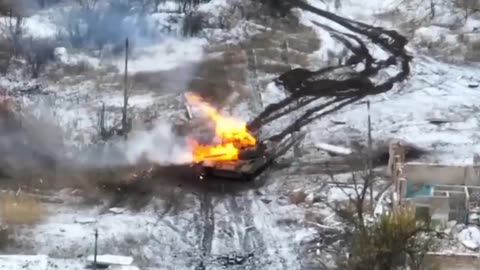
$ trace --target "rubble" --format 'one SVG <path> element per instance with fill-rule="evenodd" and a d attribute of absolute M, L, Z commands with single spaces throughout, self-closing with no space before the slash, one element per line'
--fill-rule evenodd
<path fill-rule="evenodd" d="M 458 235 L 458 240 L 466 247 L 472 250 L 477 250 L 480 246 L 480 230 L 476 227 L 468 227 L 460 232 Z"/>
<path fill-rule="evenodd" d="M 242 265 L 247 264 L 249 260 L 253 260 L 254 258 L 254 253 L 252 252 L 247 254 L 243 255 L 230 254 L 226 256 L 222 256 L 217 258 L 217 260 L 221 265 L 225 267 L 235 265 Z"/>

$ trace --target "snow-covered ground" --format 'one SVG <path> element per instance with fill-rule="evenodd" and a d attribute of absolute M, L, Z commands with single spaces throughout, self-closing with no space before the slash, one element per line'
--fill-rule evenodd
<path fill-rule="evenodd" d="M 37 265 L 48 263 L 47 269 L 83 269 L 87 256 L 93 253 L 94 230 L 99 229 L 99 252 L 134 256 L 134 264 L 146 269 L 242 269 L 303 269 L 310 266 L 304 246 L 318 235 L 317 226 L 335 226 L 336 222 L 330 209 L 318 201 L 320 196 L 329 201 L 345 199 L 347 195 L 335 188 L 319 191 L 325 179 L 322 175 L 302 175 L 291 169 L 270 172 L 264 185 L 259 188 L 223 195 L 188 193 L 182 198 L 179 211 L 166 211 L 168 200 L 159 196 L 141 210 L 126 210 L 121 213 L 111 213 L 105 202 L 91 206 L 82 206 L 79 199 L 65 191 L 55 195 L 64 203 L 46 204 L 50 214 L 45 222 L 34 227 L 15 228 L 16 246 L 9 249 L 11 253 L 49 255 L 49 259 L 42 257 Z M 472 41 L 479 37 L 475 29 L 479 23 L 474 16 L 462 21 L 446 0 L 438 4 L 435 19 L 429 19 L 430 11 L 425 1 L 356 1 L 352 0 L 334 1 L 309 0 L 312 5 L 332 11 L 339 15 L 412 33 L 409 51 L 414 57 L 411 65 L 412 71 L 409 79 L 386 94 L 370 97 L 373 134 L 374 140 L 402 139 L 435 152 L 425 158 L 431 161 L 461 163 L 470 163 L 479 143 L 478 125 L 480 66 L 474 63 L 449 63 L 430 55 L 424 44 L 432 44 L 442 49 L 434 53 L 460 53 L 454 50 L 456 36 L 466 32 Z M 99 84 L 100 78 L 89 75 L 69 75 L 56 82 L 40 80 L 54 96 L 25 98 L 25 104 L 37 115 L 48 115 L 65 131 L 64 138 L 75 144 L 90 143 L 97 135 L 98 114 L 102 101 L 111 115 L 106 125 L 113 125 L 114 117 L 119 119 L 122 100 L 121 86 L 113 79 Z M 307 162 L 319 154 L 314 146 L 320 142 L 347 146 L 367 135 L 367 113 L 365 104 L 352 104 L 307 126 L 308 136 L 301 146 L 302 156 L 299 161 Z M 199 38 L 172 39 L 144 48 L 144 54 L 132 58 L 130 72 L 151 72 L 162 71 L 201 61 L 207 40 Z M 140 89 L 133 92 L 129 100 L 132 111 L 141 114 L 160 116 L 164 119 L 177 119 L 184 113 L 182 96 L 178 93 L 165 93 Z M 310 23 L 314 20 L 336 27 L 338 26 L 307 12 L 298 12 L 302 23 L 314 28 L 321 39 L 321 48 L 310 56 L 312 66 L 322 66 L 342 51 L 342 47 L 324 30 Z M 58 32 L 46 17 L 33 17 L 26 21 L 29 30 L 41 25 L 42 31 L 28 30 L 42 37 Z M 286 94 L 272 84 L 260 91 L 264 106 L 282 98 Z M 245 38 L 244 22 L 227 33 L 221 30 L 210 32 L 220 39 L 231 36 L 230 41 Z M 198 8 L 203 12 L 218 14 L 219 9 L 229 4 L 229 0 L 214 0 Z M 14 77 L 0 79 L 0 85 L 8 89 L 19 87 Z M 160 13 L 153 15 L 158 19 L 167 17 L 162 11 L 170 12 L 176 8 L 167 2 L 159 7 Z M 244 103 L 232 105 L 234 111 L 245 111 L 249 107 Z M 433 118 L 445 119 L 448 123 L 438 125 L 428 122 Z M 16 268 L 5 263 L 7 269 L 22 269 L 24 261 L 31 258 L 20 258 L 22 262 Z M 123 69 L 122 58 L 112 61 L 119 70 Z M 291 195 L 305 193 L 297 205 Z M 403 22 L 422 21 L 417 24 L 399 24 L 399 18 L 407 18 Z M 383 51 L 371 48 L 376 57 L 383 58 Z M 460 24 L 458 30 L 450 30 L 453 24 Z M 102 63 L 93 65 L 101 70 Z M 468 43 L 462 50 L 468 51 Z M 421 5 L 416 9 L 413 2 Z"/>
<path fill-rule="evenodd" d="M 412 71 L 408 81 L 397 86 L 386 94 L 369 97 L 371 103 L 372 135 L 375 140 L 402 139 L 434 152 L 427 159 L 435 162 L 472 164 L 473 153 L 477 152 L 479 136 L 476 114 L 479 99 L 478 90 L 480 65 L 473 63 L 448 63 L 432 56 L 426 55 L 423 46 L 418 46 L 415 42 L 409 46 L 409 52 L 414 57 L 411 66 Z M 368 111 L 365 104 L 353 104 L 323 118 L 308 126 L 309 134 L 304 146 L 313 145 L 319 141 L 348 145 L 362 137 L 366 139 Z M 396 11 L 412 19 L 417 15 L 413 13 L 399 1 L 383 1 L 379 3 L 369 3 L 374 6 L 370 9 L 358 1 L 334 1 L 342 3 L 336 11 L 337 15 L 355 19 L 362 19 L 368 23 L 374 23 L 397 29 L 388 22 L 378 19 L 374 15 L 391 11 L 394 3 Z M 322 34 L 323 47 L 314 54 L 315 59 L 324 59 L 330 55 L 339 53 L 342 49 L 323 29 L 313 25 L 312 21 L 320 22 L 344 31 L 344 28 L 308 12 L 304 12 L 301 17 L 303 22 L 318 30 Z M 334 9 L 334 2 L 310 0 L 311 5 L 328 10 Z M 440 27 L 434 25 L 423 28 L 434 41 L 439 37 L 434 30 Z M 458 45 L 449 44 L 448 40 L 442 40 L 440 45 L 446 48 L 453 48 Z M 433 119 L 444 120 L 448 123 L 438 125 L 429 122 Z M 270 87 L 268 94 L 269 98 L 275 89 Z M 277 90 L 277 96 L 283 96 L 283 91 Z M 474 19 L 468 19 L 465 23 L 472 24 Z M 375 54 L 382 60 L 382 54 Z M 444 16 L 456 16 L 449 13 Z M 338 122 L 346 122 L 339 126 Z M 480 32 L 475 35 L 480 38 Z M 449 31 L 446 27 L 442 30 Z M 388 75 L 384 73 L 380 77 Z"/>

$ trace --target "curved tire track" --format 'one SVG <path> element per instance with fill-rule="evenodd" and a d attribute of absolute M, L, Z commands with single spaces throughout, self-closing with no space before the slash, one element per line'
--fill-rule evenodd
<path fill-rule="evenodd" d="M 252 121 L 247 126 L 252 130 L 258 130 L 263 126 L 291 112 L 299 110 L 319 99 L 326 97 L 327 101 L 305 111 L 294 121 L 283 130 L 267 139 L 278 140 L 327 114 L 334 112 L 369 95 L 374 95 L 385 92 L 393 88 L 394 84 L 398 83 L 406 79 L 410 73 L 410 62 L 412 58 L 405 50 L 407 39 L 396 31 L 388 30 L 341 17 L 330 12 L 312 6 L 302 0 L 289 0 L 290 7 L 299 8 L 325 18 L 354 33 L 345 33 L 314 21 L 312 23 L 329 31 L 332 37 L 343 43 L 345 47 L 351 51 L 352 55 L 344 64 L 325 68 L 315 71 L 299 68 L 288 71 L 280 76 L 276 81 L 292 94 L 281 101 L 269 105 Z M 398 66 L 399 72 L 381 83 L 375 84 L 370 77 L 391 66 Z M 386 60 L 379 60 L 374 58 L 360 35 L 386 52 L 390 55 Z M 354 68 L 362 62 L 363 70 L 357 72 Z"/>
<path fill-rule="evenodd" d="M 215 227 L 214 211 L 212 201 L 212 197 L 209 192 L 205 191 L 201 196 L 200 201 L 200 210 L 203 221 L 203 234 L 201 240 L 201 260 L 195 269 L 198 270 L 205 270 L 211 255 L 212 243 L 214 235 Z"/>

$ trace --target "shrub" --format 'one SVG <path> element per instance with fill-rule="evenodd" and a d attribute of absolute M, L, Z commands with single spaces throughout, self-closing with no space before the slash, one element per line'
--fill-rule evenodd
<path fill-rule="evenodd" d="M 14 52 L 11 42 L 5 39 L 1 39 L 3 40 L 0 40 L 0 74 L 6 74 L 10 65 Z"/>
<path fill-rule="evenodd" d="M 30 38 L 22 42 L 24 43 L 23 54 L 27 62 L 29 72 L 32 78 L 37 78 L 44 69 L 47 63 L 54 60 L 55 57 L 54 52 L 56 46 L 54 42 L 47 39 L 43 39 L 37 40 Z"/>
<path fill-rule="evenodd" d="M 4 249 L 7 246 L 9 239 L 8 227 L 0 224 L 0 250 Z"/>
<path fill-rule="evenodd" d="M 189 12 L 185 17 L 183 24 L 182 31 L 183 35 L 189 37 L 193 36 L 197 36 L 202 30 L 204 25 L 204 18 L 203 14 L 194 12 Z"/>
<path fill-rule="evenodd" d="M 22 10 L 23 1 L 21 0 L 1 0 L 0 3 L 0 15 L 5 16 L 15 16 L 21 12 Z"/>
<path fill-rule="evenodd" d="M 433 243 L 433 237 L 430 236 L 430 230 L 427 223 L 417 221 L 415 215 L 415 209 L 405 207 L 394 213 L 385 215 L 371 224 L 361 226 L 355 230 L 351 250 L 351 255 L 346 264 L 346 269 L 364 270 L 404 269 L 407 264 L 413 270 L 423 269 L 423 260 L 426 253 L 432 249 Z"/>

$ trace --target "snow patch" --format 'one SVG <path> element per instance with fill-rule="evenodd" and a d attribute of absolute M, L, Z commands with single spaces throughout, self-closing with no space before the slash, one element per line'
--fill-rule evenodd
<path fill-rule="evenodd" d="M 207 3 L 199 5 L 198 10 L 199 11 L 203 12 L 207 12 L 213 16 L 219 16 L 221 10 L 227 7 L 228 7 L 229 3 L 227 3 L 227 0 L 212 0 Z"/>
<path fill-rule="evenodd" d="M 57 47 L 54 51 L 54 55 L 57 60 L 58 61 L 63 64 L 68 65 L 72 65 L 86 64 L 94 68 L 100 67 L 99 66 L 101 61 L 97 58 L 92 57 L 87 55 L 83 53 L 75 54 L 70 54 L 65 47 Z"/>
<path fill-rule="evenodd" d="M 177 12 L 182 9 L 181 8 L 179 3 L 175 1 L 163 1 L 165 2 L 161 2 L 157 7 L 158 12 Z"/>
<path fill-rule="evenodd" d="M 0 255 L 0 269 L 7 270 L 14 270 L 18 269 L 27 270 L 46 270 L 48 265 L 48 257 L 45 255 Z"/>
<path fill-rule="evenodd" d="M 129 96 L 128 101 L 128 105 L 133 107 L 136 108 L 145 109 L 153 105 L 155 100 L 153 95 L 154 94 L 150 93 L 149 94 Z M 124 99 L 123 97 L 119 96 L 115 96 L 111 97 L 108 97 L 110 98 L 104 100 L 105 106 L 119 107 L 123 107 Z"/>
<path fill-rule="evenodd" d="M 47 17 L 41 14 L 37 14 L 39 15 L 34 15 L 30 17 L 25 18 L 25 22 L 24 24 L 26 35 L 31 36 L 35 38 L 54 38 L 58 33 L 58 29 L 56 25 Z"/>
<path fill-rule="evenodd" d="M 204 52 L 203 48 L 207 41 L 203 39 L 192 38 L 190 39 L 168 39 L 157 45 L 147 47 L 138 52 L 137 53 L 137 57 L 130 59 L 128 73 L 149 72 L 170 70 L 183 65 L 200 61 L 204 57 Z M 119 70 L 124 70 L 124 59 L 119 60 L 115 63 Z"/>

